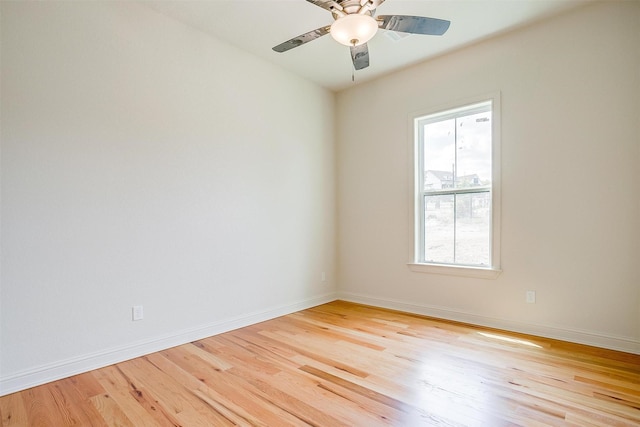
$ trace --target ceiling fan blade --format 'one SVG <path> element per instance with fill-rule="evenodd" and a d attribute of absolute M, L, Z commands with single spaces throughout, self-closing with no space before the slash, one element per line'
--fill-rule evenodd
<path fill-rule="evenodd" d="M 415 34 L 432 35 L 442 35 L 449 29 L 450 21 L 432 18 L 415 16 L 395 15 L 382 15 L 375 18 L 381 23 L 380 28 L 393 31 Z"/>
<path fill-rule="evenodd" d="M 272 48 L 275 51 L 281 53 L 289 50 L 328 34 L 330 30 L 330 26 L 326 26 L 311 31 L 293 38 L 278 45 Z"/>
<path fill-rule="evenodd" d="M 366 43 L 358 46 L 350 46 L 351 55 L 353 63 L 355 70 L 360 70 L 365 68 L 369 66 L 369 54 L 368 47 Z"/>

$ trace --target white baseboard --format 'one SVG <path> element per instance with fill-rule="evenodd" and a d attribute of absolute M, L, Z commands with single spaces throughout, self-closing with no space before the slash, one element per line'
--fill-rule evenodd
<path fill-rule="evenodd" d="M 226 319 L 209 324 L 182 331 L 119 347 L 109 349 L 99 352 L 80 356 L 37 367 L 5 377 L 0 376 L 0 397 L 5 395 L 64 378 L 93 370 L 201 339 L 247 326 L 333 301 L 337 298 L 335 292 L 319 296 L 302 300 L 292 303 L 274 307 L 240 316 Z"/>
<path fill-rule="evenodd" d="M 393 299 L 374 297 L 346 292 L 337 292 L 323 295 L 216 322 L 198 327 L 120 347 L 108 349 L 99 353 L 88 354 L 38 367 L 5 377 L 0 377 L 0 397 L 29 388 L 159 351 L 299 311 L 339 299 L 347 301 L 423 315 L 438 318 L 567 341 L 636 354 L 640 354 L 640 341 L 623 337 L 615 337 L 592 332 L 519 322 L 473 314 L 440 307 L 418 304 Z"/>
<path fill-rule="evenodd" d="M 611 336 L 589 331 L 563 328 L 553 326 L 527 323 L 485 316 L 434 306 L 413 303 L 386 298 L 372 297 L 365 295 L 347 292 L 338 292 L 338 298 L 341 300 L 422 315 L 437 318 L 455 321 L 542 337 L 555 339 L 636 354 L 640 354 L 640 341 L 634 338 Z"/>

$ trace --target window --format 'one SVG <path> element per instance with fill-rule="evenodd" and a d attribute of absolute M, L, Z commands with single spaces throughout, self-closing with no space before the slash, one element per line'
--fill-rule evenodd
<path fill-rule="evenodd" d="M 499 119 L 498 97 L 478 102 L 473 102 L 463 106 L 414 118 L 416 207 L 415 246 L 414 266 L 420 271 L 474 275 L 474 271 L 499 272 L 498 222 L 499 202 L 497 171 Z M 493 277 L 492 273 L 483 273 L 482 277 Z"/>

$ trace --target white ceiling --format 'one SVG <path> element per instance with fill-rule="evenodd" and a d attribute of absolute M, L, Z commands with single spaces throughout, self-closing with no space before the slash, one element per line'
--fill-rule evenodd
<path fill-rule="evenodd" d="M 176 19 L 332 90 L 340 90 L 352 86 L 352 66 L 349 48 L 338 44 L 328 35 L 284 53 L 275 53 L 272 47 L 294 37 L 333 22 L 331 14 L 326 10 L 304 0 L 141 0 L 142 3 L 169 17 Z M 370 67 L 355 73 L 355 84 L 360 83 L 475 42 L 543 19 L 589 2 L 591 0 L 386 0 L 376 11 L 376 15 L 411 15 L 432 17 L 452 21 L 449 30 L 442 36 L 411 35 L 402 38 L 392 37 L 399 34 L 381 30 L 369 43 Z"/>

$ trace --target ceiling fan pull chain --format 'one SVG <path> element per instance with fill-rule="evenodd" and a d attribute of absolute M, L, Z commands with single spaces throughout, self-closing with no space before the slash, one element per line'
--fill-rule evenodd
<path fill-rule="evenodd" d="M 352 83 L 355 83 L 355 64 L 352 60 Z M 352 40 L 353 47 L 355 47 L 357 42 L 356 40 Z"/>

